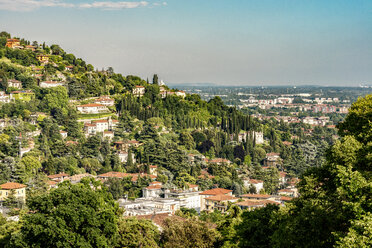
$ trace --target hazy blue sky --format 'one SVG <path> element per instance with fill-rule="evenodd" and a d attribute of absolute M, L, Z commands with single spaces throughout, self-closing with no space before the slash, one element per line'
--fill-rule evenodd
<path fill-rule="evenodd" d="M 144 1 L 32 0 L 0 0 L 0 30 L 5 30 L 16 36 L 24 37 L 30 40 L 45 41 L 49 44 L 58 43 L 67 51 L 73 53 L 99 68 L 113 66 L 116 72 L 138 75 L 151 78 L 153 73 L 158 73 L 161 79 L 168 83 L 195 83 L 204 82 L 237 85 L 313 84 L 330 85 L 359 85 L 359 83 L 372 83 L 372 0 L 186 0 Z"/>

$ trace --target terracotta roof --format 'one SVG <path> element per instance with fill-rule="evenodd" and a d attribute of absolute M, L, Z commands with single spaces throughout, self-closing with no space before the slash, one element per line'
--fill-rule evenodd
<path fill-rule="evenodd" d="M 215 195 L 226 194 L 232 192 L 232 190 L 225 189 L 221 188 L 217 188 L 213 189 L 207 190 L 199 194 L 202 195 Z"/>
<path fill-rule="evenodd" d="M 147 187 L 145 188 L 147 189 L 161 189 L 162 187 L 162 185 L 151 185 Z"/>
<path fill-rule="evenodd" d="M 53 179 L 63 177 L 68 177 L 69 175 L 65 173 L 58 173 L 60 174 L 49 175 L 48 178 Z"/>
<path fill-rule="evenodd" d="M 251 179 L 248 181 L 252 184 L 264 183 L 263 182 L 262 180 L 261 180 Z"/>
<path fill-rule="evenodd" d="M 188 188 L 194 188 L 198 187 L 198 185 L 192 184 L 187 185 L 190 187 Z"/>
<path fill-rule="evenodd" d="M 148 167 L 153 168 L 157 168 L 159 166 L 155 165 L 151 165 Z"/>
<path fill-rule="evenodd" d="M 222 158 L 215 158 L 217 159 L 208 160 L 208 163 L 230 163 L 230 161 L 226 159 Z"/>
<path fill-rule="evenodd" d="M 94 104 L 93 103 L 89 104 L 80 105 L 77 107 L 104 107 L 104 105 L 98 104 Z"/>
<path fill-rule="evenodd" d="M 134 87 L 139 88 L 144 88 L 146 87 L 137 85 Z"/>
<path fill-rule="evenodd" d="M 108 172 L 103 174 L 97 175 L 100 177 L 107 177 L 122 178 L 126 177 L 131 176 L 131 175 L 127 173 L 118 172 L 110 171 L 112 172 Z"/>
<path fill-rule="evenodd" d="M 76 141 L 66 141 L 66 144 L 67 146 L 72 145 L 76 145 L 79 143 Z"/>
<path fill-rule="evenodd" d="M 274 201 L 266 200 L 251 200 L 249 199 L 241 202 L 237 202 L 236 205 L 243 206 L 254 207 L 254 206 L 258 207 L 260 206 L 264 206 L 268 204 L 271 204 L 280 205 L 280 203 Z"/>
<path fill-rule="evenodd" d="M 294 198 L 291 197 L 283 196 L 279 198 L 281 199 L 279 200 L 284 201 L 290 201 Z"/>
<path fill-rule="evenodd" d="M 272 197 L 271 195 L 263 194 L 243 194 L 245 195 L 241 195 L 241 197 L 246 198 L 257 198 L 266 199 Z"/>
<path fill-rule="evenodd" d="M 279 172 L 280 177 L 286 177 L 287 173 L 282 171 Z"/>
<path fill-rule="evenodd" d="M 50 180 L 46 183 L 49 185 L 55 185 L 58 183 L 56 181 L 52 181 Z"/>
<path fill-rule="evenodd" d="M 8 190 L 15 189 L 26 188 L 26 185 L 18 183 L 12 182 L 8 182 L 6 183 L 5 183 L 1 185 L 0 186 L 1 189 Z"/>
<path fill-rule="evenodd" d="M 291 192 L 291 193 L 295 191 L 291 189 L 282 189 L 277 192 Z"/>
<path fill-rule="evenodd" d="M 221 195 L 217 195 L 205 198 L 207 200 L 218 201 L 222 201 L 237 200 L 238 198 L 228 195 L 220 194 Z"/>
<path fill-rule="evenodd" d="M 237 204 L 235 205 L 242 206 L 246 206 L 250 207 L 255 206 L 264 206 L 264 201 L 260 200 L 246 200 L 244 201 L 235 203 Z"/>
<path fill-rule="evenodd" d="M 266 156 L 280 156 L 280 153 L 276 153 L 272 152 L 273 153 L 267 153 Z"/>

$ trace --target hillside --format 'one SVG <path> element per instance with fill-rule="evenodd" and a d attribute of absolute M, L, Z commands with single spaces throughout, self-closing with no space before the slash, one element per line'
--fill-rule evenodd
<path fill-rule="evenodd" d="M 370 188 L 370 126 L 370 97 L 357 100 L 346 120 L 339 125 L 341 140 L 334 126 L 328 125 L 313 126 L 300 122 L 288 123 L 271 118 L 260 120 L 224 104 L 218 95 L 206 102 L 196 94 L 189 94 L 163 85 L 156 74 L 151 82 L 132 75 L 124 76 L 114 72 L 110 66 L 107 70 L 96 70 L 82 59 L 67 53 L 58 45 L 33 42 L 13 37 L 5 32 L 0 32 L 0 181 L 2 189 L 6 194 L 2 200 L 8 215 L 22 216 L 26 224 L 1 221 L 0 226 L 4 227 L 0 242 L 11 247 L 34 244 L 50 247 L 62 241 L 62 247 L 114 247 L 129 246 L 131 233 L 140 225 L 152 235 L 143 239 L 138 232 L 135 237 L 149 243 L 148 247 L 181 247 L 190 234 L 201 247 L 268 247 L 329 247 L 342 241 L 350 244 L 370 218 L 370 200 L 363 203 L 365 189 Z M 181 198 L 186 195 L 195 195 L 199 206 L 173 208 L 178 216 L 174 221 L 159 220 L 164 229 L 161 236 L 151 222 L 138 219 L 121 219 L 121 215 L 138 215 L 153 220 L 156 210 L 172 203 L 173 196 Z M 138 209 L 130 204 L 141 204 L 147 199 L 157 206 L 145 215 L 145 207 Z M 53 225 L 68 233 L 66 237 L 55 236 Z M 75 246 L 67 243 L 67 236 L 71 237 Z M 324 233 L 317 232 L 319 226 L 323 226 Z M 13 230 L 21 230 L 19 237 Z M 192 234 L 186 230 L 197 230 Z"/>

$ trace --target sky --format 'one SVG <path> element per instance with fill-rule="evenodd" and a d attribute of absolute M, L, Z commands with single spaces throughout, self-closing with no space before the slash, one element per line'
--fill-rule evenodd
<path fill-rule="evenodd" d="M 166 83 L 175 85 L 208 83 L 220 85 L 300 85 L 357 86 L 361 84 L 372 84 L 372 0 L 150 0 L 142 1 L 38 0 L 0 0 L 0 31 L 8 31 L 14 36 L 50 44 L 59 44 L 66 52 L 74 54 L 99 69 L 111 66 L 115 71 L 124 75 L 136 75 L 151 79 L 154 72 Z"/>

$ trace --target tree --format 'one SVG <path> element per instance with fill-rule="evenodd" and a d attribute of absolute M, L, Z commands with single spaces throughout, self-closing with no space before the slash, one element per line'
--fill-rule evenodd
<path fill-rule="evenodd" d="M 173 218 L 174 219 L 166 219 L 164 224 L 164 228 L 161 237 L 161 243 L 164 248 L 171 248 L 175 247 L 184 248 L 203 248 L 214 247 L 214 243 L 218 236 L 217 232 L 214 230 L 209 228 L 205 222 L 200 221 L 196 219 L 191 219 L 181 220 Z"/>
<path fill-rule="evenodd" d="M 180 135 L 180 144 L 185 146 L 185 148 L 191 150 L 189 149 L 193 149 L 195 145 L 194 140 L 192 136 L 189 132 L 182 132 Z"/>
<path fill-rule="evenodd" d="M 299 186 L 300 197 L 292 201 L 279 214 L 277 220 L 280 228 L 271 236 L 275 247 L 332 247 L 336 245 L 350 247 L 363 247 L 371 238 L 367 236 L 370 231 L 367 224 L 370 219 L 370 209 L 372 209 L 372 191 L 370 167 L 372 160 L 371 156 L 372 144 L 368 142 L 372 129 L 365 127 L 372 122 L 372 97 L 368 96 L 358 100 L 351 109 L 351 116 L 346 118 L 340 128 L 343 139 L 337 141 L 327 152 L 325 165 L 310 169 L 304 174 Z"/>
<path fill-rule="evenodd" d="M 90 179 L 82 180 L 82 183 L 73 185 L 68 182 L 64 182 L 56 189 L 51 190 L 50 193 L 45 193 L 29 199 L 28 204 L 29 208 L 32 213 L 24 216 L 24 222 L 21 231 L 20 239 L 29 247 L 108 247 L 113 245 L 117 234 L 117 216 L 119 212 L 118 206 L 113 200 L 111 195 L 107 192 L 100 182 Z M 94 188 L 91 188 L 91 183 Z"/>
<path fill-rule="evenodd" d="M 159 85 L 158 79 L 158 75 L 156 74 L 154 74 L 153 79 L 153 84 Z"/>
<path fill-rule="evenodd" d="M 118 228 L 119 234 L 119 238 L 116 247 L 123 247 L 134 248 L 138 247 L 149 248 L 155 248 L 159 247 L 158 244 L 160 236 L 159 232 L 156 226 L 149 220 L 144 220 L 133 217 L 131 218 L 123 218 L 119 220 Z"/>
<path fill-rule="evenodd" d="M 277 228 L 277 224 L 273 220 L 277 211 L 279 210 L 279 207 L 275 205 L 270 204 L 264 208 L 258 208 L 251 211 L 244 211 L 241 216 L 242 222 L 234 227 L 237 234 L 236 240 L 238 241 L 238 246 L 243 248 L 254 247 L 261 248 L 271 247 L 271 237 Z"/>
<path fill-rule="evenodd" d="M 1 214 L 0 216 L 0 246 L 3 247 L 11 247 L 10 245 L 10 241 L 13 235 L 15 236 L 18 231 L 20 230 L 21 226 L 22 225 L 18 222 L 12 221 L 7 221 Z"/>

